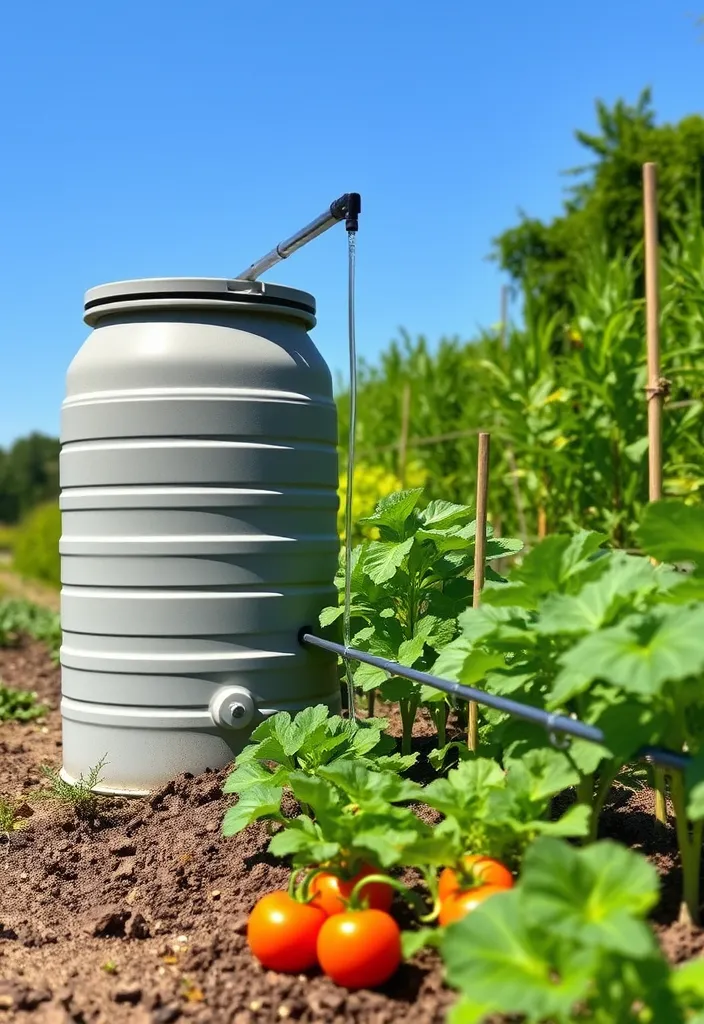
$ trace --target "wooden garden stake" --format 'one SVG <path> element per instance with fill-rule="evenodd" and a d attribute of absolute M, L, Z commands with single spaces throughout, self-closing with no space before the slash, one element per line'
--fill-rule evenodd
<path fill-rule="evenodd" d="M 410 383 L 405 382 L 402 399 L 401 432 L 399 442 L 398 467 L 398 474 L 402 490 L 405 486 L 409 429 L 411 402 L 411 388 Z"/>
<path fill-rule="evenodd" d="M 485 571 L 487 511 L 489 468 L 490 434 L 482 431 L 479 436 L 477 478 L 476 521 L 473 596 L 473 608 L 479 607 L 484 583 Z M 476 702 L 469 702 L 468 745 L 470 750 L 476 751 L 478 746 L 478 711 Z"/>
<path fill-rule="evenodd" d="M 648 455 L 649 501 L 658 501 L 662 495 L 662 414 L 667 385 L 660 374 L 660 329 L 658 225 L 657 180 L 657 165 L 649 161 L 643 165 L 644 231 L 647 368 L 648 380 L 646 390 L 648 426 Z M 657 822 L 667 824 L 666 787 L 666 776 L 664 770 L 656 768 L 654 772 L 655 778 L 655 815 Z"/>

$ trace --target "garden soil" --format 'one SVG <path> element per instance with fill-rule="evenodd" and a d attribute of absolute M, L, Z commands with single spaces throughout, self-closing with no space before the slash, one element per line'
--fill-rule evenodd
<path fill-rule="evenodd" d="M 438 954 L 422 952 L 380 991 L 348 993 L 317 974 L 288 977 L 265 971 L 250 957 L 245 936 L 247 915 L 259 896 L 286 883 L 287 871 L 266 854 L 267 827 L 254 824 L 238 837 L 222 838 L 219 827 L 229 798 L 220 793 L 226 770 L 193 778 L 183 775 L 146 800 L 103 800 L 97 821 L 78 822 L 72 810 L 47 801 L 28 800 L 20 810 L 26 815 L 24 828 L 0 837 L 0 1021 L 39 1024 L 164 1024 L 188 1020 L 205 1024 L 277 1024 L 288 1020 L 314 1024 L 441 1024 L 454 997 L 444 986 Z M 0 677 L 6 685 L 35 690 L 50 710 L 38 724 L 0 723 L 0 797 L 26 798 L 42 784 L 40 766 L 60 764 L 59 674 L 41 644 L 25 641 L 20 647 L 0 650 Z M 604 815 L 602 831 L 648 854 L 663 876 L 663 896 L 652 923 L 669 959 L 680 962 L 704 950 L 704 934 L 676 924 L 679 876 L 672 824 L 657 830 L 652 817 L 652 794 L 617 790 Z M 420 721 L 417 742 L 421 749 L 428 743 L 429 722 Z M 392 730 L 399 733 L 398 717 L 390 711 Z"/>

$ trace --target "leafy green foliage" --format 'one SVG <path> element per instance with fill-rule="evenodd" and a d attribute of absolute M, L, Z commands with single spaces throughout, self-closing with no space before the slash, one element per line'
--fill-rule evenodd
<path fill-rule="evenodd" d="M 373 514 L 361 522 L 378 530 L 380 539 L 363 543 L 353 551 L 351 612 L 353 627 L 353 646 L 409 667 L 428 670 L 437 652 L 452 640 L 457 630 L 457 617 L 471 600 L 476 526 L 470 507 L 437 500 L 421 506 L 422 488 L 394 493 L 379 503 Z M 444 747 L 445 697 L 436 690 L 393 677 L 372 665 L 356 665 L 353 680 L 364 691 L 379 690 L 383 699 L 399 701 L 404 728 L 404 753 L 410 753 L 410 738 L 417 709 L 422 702 L 428 704 L 439 728 L 439 745 Z M 487 542 L 487 560 L 491 561 L 520 550 L 520 542 L 490 537 Z M 342 606 L 323 610 L 320 624 L 327 627 L 342 617 Z M 344 574 L 341 569 L 337 579 L 342 601 L 344 590 Z M 500 579 L 490 568 L 489 578 Z"/>
<path fill-rule="evenodd" d="M 504 233 L 495 241 L 495 256 L 514 278 L 537 290 L 553 311 L 569 307 L 570 289 L 580 273 L 575 255 L 596 234 L 607 239 L 609 256 L 632 251 L 643 238 L 642 164 L 654 160 L 659 166 L 659 224 L 661 236 L 666 245 L 676 239 L 678 227 L 700 185 L 700 167 L 704 154 L 704 117 L 689 116 L 677 124 L 656 125 L 651 93 L 646 89 L 633 106 L 619 99 L 611 108 L 602 102 L 597 102 L 598 133 L 576 131 L 576 139 L 587 151 L 593 163 L 570 173 L 578 178 L 566 201 L 563 213 L 548 224 L 523 216 L 520 225 Z"/>
<path fill-rule="evenodd" d="M 458 863 L 466 852 L 501 858 L 517 866 L 530 843 L 541 834 L 578 837 L 586 834 L 588 827 L 588 813 L 584 807 L 572 807 L 559 820 L 549 820 L 550 799 L 578 780 L 578 774 L 563 753 L 551 750 L 531 750 L 521 760 L 510 763 L 508 771 L 504 771 L 496 761 L 483 758 L 467 760 L 448 773 L 447 777 L 434 780 L 425 787 L 423 799 L 426 804 L 443 814 L 444 819 L 434 833 L 447 839 L 452 863 Z"/>
<path fill-rule="evenodd" d="M 661 358 L 668 391 L 663 420 L 664 494 L 696 503 L 704 492 L 704 379 L 700 369 L 704 352 L 704 232 L 699 191 L 704 118 L 688 118 L 676 125 L 655 125 L 649 101 L 643 107 L 618 105 L 600 112 L 605 124 L 596 134 L 598 147 L 606 147 L 585 179 L 592 184 L 591 198 L 570 199 L 569 209 L 551 225 L 528 219 L 500 241 L 501 261 L 515 279 L 522 309 L 511 322 L 468 338 L 447 338 L 434 342 L 406 334 L 389 345 L 373 366 L 362 364 L 358 376 L 358 434 L 366 452 L 389 471 L 396 471 L 402 395 L 407 384 L 412 390 L 409 437 L 441 439 L 409 449 L 409 456 L 426 470 L 427 495 L 463 502 L 476 492 L 476 430 L 488 430 L 492 436 L 491 513 L 498 533 L 520 537 L 529 544 L 547 534 L 590 527 L 623 547 L 635 546 L 635 529 L 647 500 L 647 419 L 642 244 L 642 160 L 658 161 L 661 241 Z M 349 398 L 340 394 L 341 438 L 346 438 Z"/>
<path fill-rule="evenodd" d="M 654 566 L 647 557 L 600 550 L 601 536 L 582 532 L 572 537 L 553 535 L 534 548 L 504 586 L 486 586 L 483 608 L 466 610 L 459 618 L 461 634 L 440 656 L 434 670 L 464 682 L 475 681 L 478 667 L 485 671 L 485 689 L 555 712 L 574 716 L 604 731 L 604 746 L 574 740 L 567 755 L 577 775 L 578 801 L 592 808 L 590 836 L 595 838 L 599 811 L 614 779 L 644 745 L 658 745 L 699 754 L 704 736 L 704 649 L 699 641 L 704 629 L 704 601 L 693 599 L 692 583 L 699 578 L 664 565 Z M 704 510 L 669 501 L 653 508 L 641 532 L 646 549 L 697 564 L 697 546 Z M 482 718 L 481 737 L 487 751 L 500 754 L 508 765 L 531 749 L 546 745 L 543 730 L 493 711 Z M 692 914 L 697 915 L 698 847 L 683 824 L 678 833 L 683 862 L 686 898 Z M 682 823 L 686 817 L 685 797 L 678 782 L 672 786 L 676 812 Z M 704 798 L 690 777 L 690 808 L 704 806 Z"/>
<path fill-rule="evenodd" d="M 36 693 L 18 690 L 13 688 L 7 687 L 0 683 L 0 722 L 16 721 L 27 722 L 42 717 L 46 711 L 45 707 L 38 702 Z"/>
<path fill-rule="evenodd" d="M 385 869 L 414 863 L 414 851 L 423 848 L 423 861 L 427 860 L 434 842 L 432 828 L 421 821 L 406 804 L 421 799 L 424 791 L 419 785 L 389 772 L 373 772 L 358 763 L 347 760 L 320 769 L 317 777 L 298 772 L 291 774 L 290 783 L 294 795 L 312 811 L 314 819 L 305 813 L 287 822 L 285 827 L 271 839 L 269 851 L 278 856 L 291 856 L 294 868 L 300 868 L 327 864 L 345 868 L 351 875 L 364 864 L 375 864 Z"/>
<path fill-rule="evenodd" d="M 13 570 L 23 577 L 42 581 L 57 588 L 61 586 L 59 544 L 61 532 L 61 517 L 58 503 L 50 502 L 34 507 L 21 521 L 15 532 L 13 551 Z"/>
<path fill-rule="evenodd" d="M 462 921 L 447 928 L 441 944 L 449 981 L 463 996 L 450 1019 L 455 1022 L 480 1022 L 497 1013 L 522 1015 L 527 1022 L 590 1020 L 603 1024 L 639 1020 L 637 1007 L 647 1007 L 656 1020 L 682 1022 L 682 1004 L 669 984 L 669 970 L 644 919 L 659 897 L 656 871 L 643 857 L 607 840 L 582 851 L 553 838 L 539 838 L 526 854 L 519 883 L 513 890 L 493 896 Z"/>
<path fill-rule="evenodd" d="M 253 731 L 250 744 L 237 756 L 236 766 L 225 782 L 224 793 L 239 793 L 239 802 L 226 813 L 223 829 L 225 835 L 233 835 L 257 819 L 278 816 L 284 790 L 294 773 L 313 776 L 324 766 L 347 760 L 375 771 L 403 771 L 415 762 L 415 755 L 405 757 L 395 753 L 395 742 L 384 733 L 385 721 L 372 719 L 355 723 L 330 715 L 326 704 L 301 710 L 293 719 L 287 712 L 281 712 L 269 718 Z"/>
<path fill-rule="evenodd" d="M 8 450 L 0 449 L 0 523 L 14 524 L 38 504 L 58 499 L 59 489 L 59 454 L 60 444 L 58 439 L 35 432 L 27 436 L 16 440 Z"/>
<path fill-rule="evenodd" d="M 61 629 L 59 615 L 25 600 L 2 600 L 0 604 L 0 647 L 13 646 L 19 642 L 23 634 L 46 643 L 54 662 L 58 661 L 61 638 Z"/>
<path fill-rule="evenodd" d="M 61 776 L 59 769 L 44 764 L 40 769 L 41 773 L 47 781 L 48 786 L 35 794 L 37 799 L 53 801 L 62 805 L 72 808 L 79 819 L 91 821 L 95 816 L 102 796 L 94 791 L 102 782 L 102 771 L 107 761 L 107 754 L 88 772 L 85 778 L 82 774 L 73 784 L 66 782 Z"/>

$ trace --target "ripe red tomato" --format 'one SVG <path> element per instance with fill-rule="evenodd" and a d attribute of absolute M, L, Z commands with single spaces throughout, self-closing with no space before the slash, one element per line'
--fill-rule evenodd
<path fill-rule="evenodd" d="M 491 885 L 503 888 L 512 888 L 514 884 L 513 876 L 507 867 L 497 860 L 485 856 L 468 854 L 463 859 L 463 869 L 461 873 L 451 868 L 445 868 L 439 876 L 438 895 L 441 902 L 445 900 L 449 895 L 481 885 Z M 467 878 L 461 877 L 466 874 Z"/>
<path fill-rule="evenodd" d="M 324 911 L 327 916 L 343 913 L 347 908 L 345 903 L 358 881 L 367 876 L 379 873 L 376 869 L 367 866 L 350 880 L 341 879 L 335 875 L 324 871 L 313 878 L 309 891 L 314 897 L 312 904 Z M 360 898 L 368 903 L 369 908 L 388 912 L 392 904 L 394 892 L 393 887 L 381 882 L 372 882 L 361 889 Z"/>
<path fill-rule="evenodd" d="M 373 988 L 384 984 L 397 970 L 402 958 L 400 929 L 392 917 L 383 911 L 372 909 L 333 915 L 326 920 L 318 935 L 317 950 L 318 961 L 324 973 L 337 984 L 350 989 L 363 988 Z"/>
<path fill-rule="evenodd" d="M 317 960 L 316 945 L 319 933 L 326 917 L 322 910 L 311 905 L 297 902 L 286 891 L 275 891 L 264 896 L 256 904 L 249 917 L 247 929 L 248 943 L 253 954 L 267 969 L 287 973 L 298 973 L 314 966 Z"/>
<path fill-rule="evenodd" d="M 493 885 L 484 885 L 471 889 L 451 894 L 442 902 L 438 919 L 441 926 L 445 926 L 460 920 L 487 899 L 496 894 L 507 891 L 505 887 Z"/>

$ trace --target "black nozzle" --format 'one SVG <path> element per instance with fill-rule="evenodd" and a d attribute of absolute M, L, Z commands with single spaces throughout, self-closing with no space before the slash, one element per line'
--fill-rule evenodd
<path fill-rule="evenodd" d="M 359 193 L 346 193 L 338 199 L 333 202 L 330 207 L 330 213 L 337 220 L 345 220 L 346 231 L 350 232 L 358 230 L 358 220 L 361 209 L 361 197 Z"/>

